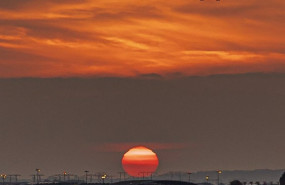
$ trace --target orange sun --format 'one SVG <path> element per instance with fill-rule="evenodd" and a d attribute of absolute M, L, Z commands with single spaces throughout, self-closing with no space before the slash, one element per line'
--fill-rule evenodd
<path fill-rule="evenodd" d="M 127 174 L 134 177 L 149 176 L 156 171 L 159 162 L 156 153 L 155 153 L 151 150 L 143 146 L 132 147 L 128 152 L 127 151 L 124 155 L 122 159 L 122 165 L 124 169 Z"/>

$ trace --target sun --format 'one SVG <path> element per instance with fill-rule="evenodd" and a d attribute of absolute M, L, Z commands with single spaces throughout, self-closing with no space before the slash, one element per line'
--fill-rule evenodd
<path fill-rule="evenodd" d="M 145 177 L 149 176 L 156 171 L 157 167 L 158 167 L 159 161 L 157 155 L 150 149 L 143 146 L 138 146 L 130 149 L 125 153 L 122 159 L 122 164 L 123 168 L 128 175 L 135 177 L 139 177 L 143 176 Z"/>

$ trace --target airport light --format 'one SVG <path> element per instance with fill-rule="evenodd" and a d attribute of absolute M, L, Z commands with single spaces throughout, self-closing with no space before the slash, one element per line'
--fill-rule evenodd
<path fill-rule="evenodd" d="M 40 169 L 36 169 L 36 179 L 38 185 L 39 183 L 39 175 Z"/>
<path fill-rule="evenodd" d="M 64 181 L 65 183 L 67 172 L 66 171 L 63 172 Z"/>
<path fill-rule="evenodd" d="M 101 178 L 103 182 L 104 185 L 105 181 L 105 180 L 107 176 L 105 173 Z"/>
<path fill-rule="evenodd" d="M 209 176 L 206 176 L 205 178 L 208 184 L 209 178 Z"/>
<path fill-rule="evenodd" d="M 217 181 L 217 185 L 221 184 L 220 183 L 219 180 L 220 182 L 220 174 L 223 172 L 221 170 L 217 170 L 217 178 L 218 176 Z"/>
<path fill-rule="evenodd" d="M 3 185 L 4 185 L 5 180 L 7 176 L 6 174 L 1 174 L 2 182 Z"/>

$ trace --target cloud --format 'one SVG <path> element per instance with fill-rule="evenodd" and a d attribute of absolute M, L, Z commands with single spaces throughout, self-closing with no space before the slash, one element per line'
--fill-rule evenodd
<path fill-rule="evenodd" d="M 128 143 L 108 143 L 98 144 L 94 146 L 90 146 L 90 147 L 92 151 L 101 152 L 125 152 L 129 150 L 131 148 L 137 146 L 144 146 L 156 151 L 167 150 L 180 150 L 186 148 L 190 146 L 189 144 L 179 143 L 138 143 L 140 142 L 134 143 L 130 142 Z"/>
<path fill-rule="evenodd" d="M 0 3 L 0 9 L 15 10 L 31 9 L 38 8 L 40 7 L 41 9 L 46 7 L 49 6 L 63 5 L 74 4 L 80 4 L 84 2 L 86 2 L 86 0 L 63 0 L 59 1 L 55 0 L 41 0 L 40 2 L 36 0 L 12 0 L 14 1 L 6 0 L 1 0 Z"/>
<path fill-rule="evenodd" d="M 40 60 L 41 66 L 50 66 L 48 74 L 41 68 L 23 74 L 17 69 L 19 57 L 17 56 L 9 61 L 2 59 L 2 64 L 16 70 L 10 73 L 1 73 L 0 77 L 27 76 L 39 76 L 44 77 L 73 75 L 78 76 L 139 76 L 145 74 L 157 74 L 163 76 L 175 73 L 187 75 L 197 75 L 227 73 L 243 73 L 242 69 L 230 70 L 238 66 L 248 67 L 250 73 L 264 71 L 276 72 L 277 68 L 281 69 L 284 61 L 285 39 L 282 35 L 284 31 L 285 5 L 284 1 L 278 0 L 268 1 L 264 0 L 242 1 L 185 1 L 173 2 L 158 0 L 136 2 L 128 0 L 116 1 L 92 1 L 88 0 L 72 1 L 53 1 L 19 0 L 14 1 L 2 0 L 0 4 L 0 48 L 13 50 L 17 53 L 29 53 L 29 55 L 42 56 L 50 60 Z M 25 60 L 22 65 L 33 66 L 33 61 Z M 58 65 L 49 65 L 54 62 Z"/>
<path fill-rule="evenodd" d="M 160 75 L 155 73 L 151 73 L 149 74 L 140 74 L 138 77 L 145 79 L 161 79 L 164 77 Z"/>

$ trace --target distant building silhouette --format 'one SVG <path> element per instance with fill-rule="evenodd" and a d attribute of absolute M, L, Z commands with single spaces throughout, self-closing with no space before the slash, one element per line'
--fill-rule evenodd
<path fill-rule="evenodd" d="M 285 171 L 282 176 L 281 176 L 279 181 L 280 183 L 280 185 L 285 185 Z"/>
<path fill-rule="evenodd" d="M 238 180 L 233 180 L 235 181 L 232 181 L 231 180 L 230 185 L 244 185 Z"/>

